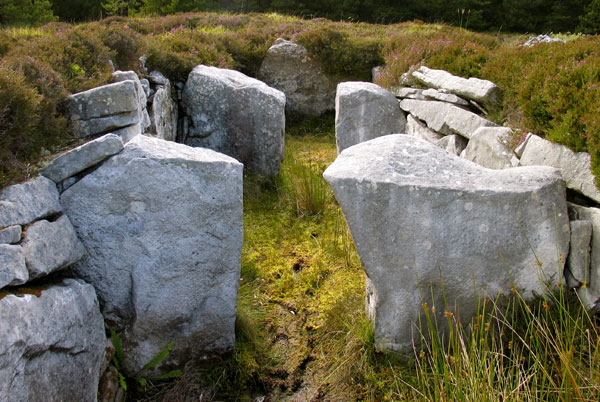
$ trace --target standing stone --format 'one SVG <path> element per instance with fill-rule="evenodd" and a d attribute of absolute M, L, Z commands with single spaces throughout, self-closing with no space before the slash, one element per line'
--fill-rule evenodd
<path fill-rule="evenodd" d="M 429 128 L 441 134 L 448 135 L 457 134 L 470 139 L 477 129 L 481 127 L 491 127 L 498 126 L 494 123 L 485 119 L 474 113 L 465 110 L 457 106 L 443 102 L 435 101 L 424 101 L 409 99 L 405 99 L 400 102 L 401 109 L 426 123 Z"/>
<path fill-rule="evenodd" d="M 18 245 L 10 245 L 0 244 L 0 289 L 6 286 L 15 286 L 23 284 L 27 282 L 29 278 L 29 275 L 27 269 L 22 247 Z"/>
<path fill-rule="evenodd" d="M 73 149 L 53 159 L 47 166 L 40 170 L 40 174 L 58 183 L 84 170 L 97 164 L 108 157 L 120 152 L 123 148 L 123 142 L 120 136 L 112 134 L 108 134 L 74 149 Z"/>
<path fill-rule="evenodd" d="M 502 91 L 498 86 L 490 81 L 476 78 L 471 78 L 467 79 L 453 75 L 443 70 L 435 70 L 422 66 L 411 74 L 413 77 L 425 85 L 438 89 L 447 91 L 462 97 L 468 99 L 490 106 L 495 107 L 499 106 L 502 100 Z"/>
<path fill-rule="evenodd" d="M 85 250 L 68 218 L 64 215 L 54 222 L 43 220 L 38 221 L 31 225 L 25 233 L 22 245 L 30 277 L 32 279 L 47 275 L 53 272 L 63 269 L 76 262 L 85 254 Z"/>
<path fill-rule="evenodd" d="M 551 287 L 562 280 L 564 263 L 557 255 L 567 253 L 569 241 L 569 227 L 564 184 L 556 168 L 538 167 L 491 170 L 452 155 L 425 141 L 405 135 L 389 135 L 360 144 L 343 151 L 324 174 L 342 208 L 367 276 L 367 313 L 374 322 L 376 347 L 380 350 L 394 350 L 412 355 L 414 342 L 419 343 L 419 320 L 424 321 L 423 304 L 436 308 L 437 323 L 445 323 L 444 311 L 448 311 L 467 323 L 476 312 L 477 295 L 493 297 L 511 292 L 511 285 L 521 290 L 526 298 L 546 292 L 546 281 Z"/>
<path fill-rule="evenodd" d="M 423 123 L 409 114 L 407 117 L 406 130 L 406 134 L 412 136 L 423 139 L 431 143 L 435 143 L 444 138 L 444 135 L 438 133 L 428 128 L 426 124 Z"/>
<path fill-rule="evenodd" d="M 8 294 L 0 299 L 0 378 L 0 402 L 22 402 L 97 401 L 99 369 L 103 359 L 105 339 L 104 327 L 93 287 L 76 280 L 68 279 L 61 284 L 20 296 Z"/>
<path fill-rule="evenodd" d="M 155 134 L 157 138 L 169 141 L 175 141 L 177 136 L 178 111 L 178 107 L 171 95 L 171 86 L 169 81 L 167 80 L 166 84 L 158 87 L 157 88 L 153 98 L 151 110 L 151 117 L 152 125 L 150 131 Z"/>
<path fill-rule="evenodd" d="M 520 162 L 522 166 L 540 165 L 551 166 L 560 169 L 567 187 L 579 192 L 597 202 L 600 202 L 600 192 L 595 184 L 595 179 L 591 171 L 591 159 L 589 154 L 585 152 L 575 152 L 563 145 L 553 143 L 533 134 L 528 140 L 522 155 Z"/>
<path fill-rule="evenodd" d="M 406 118 L 398 106 L 398 102 L 392 93 L 375 84 L 366 82 L 343 82 L 338 85 L 335 102 L 336 106 L 335 128 L 338 153 L 351 146 L 377 137 L 394 133 L 404 133 L 406 126 Z"/>
<path fill-rule="evenodd" d="M 335 100 L 336 82 L 330 79 L 323 71 L 320 64 L 309 56 L 306 48 L 291 41 L 280 38 L 269 48 L 256 77 L 268 85 L 283 92 L 286 97 L 286 111 L 292 114 L 318 116 L 329 110 L 333 110 L 335 106 Z"/>
<path fill-rule="evenodd" d="M 228 155 L 243 163 L 245 168 L 253 172 L 269 176 L 277 175 L 284 157 L 285 107 L 286 99 L 283 93 L 239 72 L 231 70 L 199 65 L 194 68 L 190 74 L 183 93 L 183 105 L 191 121 L 185 143 L 192 146 L 208 148 Z"/>
<path fill-rule="evenodd" d="M 515 156 L 508 145 L 512 132 L 511 128 L 501 127 L 481 127 L 475 131 L 469 142 L 465 150 L 464 158 L 468 160 L 490 169 L 503 169 L 513 167 L 512 160 Z"/>
<path fill-rule="evenodd" d="M 124 351 L 123 367 L 130 376 L 137 372 L 172 341 L 176 345 L 161 367 L 181 367 L 188 361 L 232 351 L 234 344 L 234 327 L 242 245 L 242 165 L 230 157 L 202 148 L 194 148 L 145 136 L 138 136 L 126 145 L 125 149 L 62 193 L 61 201 L 88 253 L 73 269 L 75 275 L 79 276 L 96 287 L 107 326 L 120 332 Z"/>
<path fill-rule="evenodd" d="M 6 227 L 14 225 L 22 225 L 27 224 L 37 219 L 43 218 L 61 212 L 62 208 L 58 200 L 59 195 L 54 182 L 44 177 L 39 176 L 22 184 L 18 184 L 7 187 L 0 191 L 0 227 Z"/>
<path fill-rule="evenodd" d="M 582 220 L 575 220 L 570 222 L 571 234 L 570 249 L 567 261 L 568 272 L 572 277 L 576 283 L 568 283 L 569 287 L 576 287 L 584 284 L 588 285 L 590 278 L 589 268 L 590 266 L 590 244 L 592 236 L 593 227 L 591 222 Z M 569 277 L 566 275 L 568 280 L 569 282 Z"/>

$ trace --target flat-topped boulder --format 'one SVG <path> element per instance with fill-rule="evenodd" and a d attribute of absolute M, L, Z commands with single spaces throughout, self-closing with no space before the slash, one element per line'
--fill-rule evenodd
<path fill-rule="evenodd" d="M 324 174 L 342 208 L 367 276 L 367 313 L 374 322 L 376 345 L 379 350 L 394 350 L 413 355 L 413 341 L 419 342 L 419 319 L 424 320 L 423 303 L 436 308 L 438 323 L 444 323 L 443 311 L 449 311 L 467 323 L 476 312 L 477 301 L 475 295 L 495 297 L 499 293 L 508 294 L 513 286 L 522 291 L 525 298 L 544 293 L 548 287 L 562 281 L 564 262 L 558 255 L 567 255 L 570 235 L 564 183 L 558 170 L 548 167 L 531 167 L 500 170 L 490 170 L 450 154 L 424 140 L 404 135 L 389 135 L 359 144 L 343 151 Z"/>
<path fill-rule="evenodd" d="M 234 345 L 234 328 L 241 259 L 242 233 L 242 165 L 232 158 L 205 148 L 197 148 L 145 136 L 137 136 L 128 143 L 122 152 L 112 157 L 62 193 L 61 202 L 87 252 L 86 256 L 72 267 L 72 273 L 95 286 L 107 326 L 119 332 L 123 343 L 124 357 L 123 368 L 130 376 L 136 373 L 171 342 L 176 345 L 161 367 L 181 367 L 189 361 L 230 352 Z"/>
<path fill-rule="evenodd" d="M 406 118 L 398 106 L 398 102 L 392 93 L 375 84 L 366 82 L 344 82 L 337 85 L 335 128 L 338 153 L 351 146 L 381 136 L 396 133 L 404 133 L 406 128 Z"/>
<path fill-rule="evenodd" d="M 318 116 L 329 110 L 333 110 L 335 105 L 336 82 L 328 77 L 324 72 L 319 62 L 310 57 L 306 48 L 294 42 L 279 38 L 274 43 L 268 50 L 256 77 L 268 85 L 281 91 L 286 95 L 286 111 L 292 114 Z"/>
<path fill-rule="evenodd" d="M 99 371 L 103 360 L 106 342 L 105 330 L 96 295 L 92 286 L 76 280 L 68 279 L 61 283 L 43 288 L 29 290 L 29 294 L 8 294 L 0 297 L 0 382 L 0 401 L 5 402 L 70 401 L 97 401 Z"/>
<path fill-rule="evenodd" d="M 462 77 L 455 76 L 443 70 L 435 70 L 422 66 L 411 74 L 412 76 L 420 82 L 430 87 L 450 92 L 464 98 L 476 101 L 485 105 L 495 107 L 501 103 L 502 99 L 502 91 L 498 86 L 490 81 L 471 77 L 473 78 L 466 79 Z"/>
<path fill-rule="evenodd" d="M 400 102 L 400 108 L 406 112 L 425 122 L 429 128 L 441 134 L 448 135 L 457 134 L 470 139 L 477 129 L 481 127 L 493 127 L 498 125 L 458 106 L 444 102 L 436 101 L 426 101 L 409 99 L 405 99 Z"/>
<path fill-rule="evenodd" d="M 244 164 L 246 170 L 265 175 L 277 175 L 284 156 L 285 108 L 286 98 L 283 92 L 270 87 L 260 81 L 233 70 L 223 69 L 200 65 L 192 70 L 185 85 L 182 102 L 190 121 L 187 137 L 185 143 L 191 146 L 208 148 L 229 155 Z"/>

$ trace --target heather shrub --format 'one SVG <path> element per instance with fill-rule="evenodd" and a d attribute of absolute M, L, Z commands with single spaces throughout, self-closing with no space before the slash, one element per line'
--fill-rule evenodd
<path fill-rule="evenodd" d="M 104 44 L 113 52 L 115 68 L 122 70 L 133 70 L 137 68 L 138 60 L 141 55 L 141 35 L 132 29 L 127 24 L 122 26 L 110 27 L 99 34 Z"/>

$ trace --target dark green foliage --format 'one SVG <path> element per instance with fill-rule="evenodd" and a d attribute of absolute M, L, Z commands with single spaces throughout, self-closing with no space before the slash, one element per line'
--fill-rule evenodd
<path fill-rule="evenodd" d="M 52 9 L 52 3 L 48 0 L 4 0 L 0 2 L 0 24 L 7 25 L 40 25 L 59 19 L 54 16 Z"/>
<path fill-rule="evenodd" d="M 592 34 L 596 34 L 600 32 L 600 0 L 593 0 L 585 9 L 585 14 L 580 17 L 580 24 L 579 28 L 583 33 Z"/>

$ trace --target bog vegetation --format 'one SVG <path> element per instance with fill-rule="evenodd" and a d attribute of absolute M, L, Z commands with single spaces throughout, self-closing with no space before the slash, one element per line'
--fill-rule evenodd
<path fill-rule="evenodd" d="M 600 400 L 600 348 L 596 322 L 566 290 L 528 305 L 516 293 L 511 300 L 483 300 L 478 318 L 462 326 L 449 314 L 451 337 L 424 340 L 426 347 L 407 362 L 395 356 L 375 353 L 372 329 L 364 312 L 364 275 L 341 213 L 320 173 L 336 157 L 332 115 L 289 127 L 282 175 L 275 180 L 245 177 L 245 235 L 237 327 L 237 346 L 233 358 L 166 384 L 147 384 L 138 397 L 156 400 L 177 400 L 176 396 L 214 394 L 215 400 L 247 400 L 267 393 L 275 400 L 291 396 L 299 400 L 347 401 L 352 400 Z M 47 24 L 37 27 L 5 27 L 0 32 L 0 188 L 33 175 L 41 159 L 77 142 L 69 133 L 65 104 L 67 95 L 109 82 L 112 70 L 109 60 L 120 70 L 140 70 L 138 58 L 146 54 L 149 70 L 159 70 L 173 80 L 184 81 L 194 65 L 203 64 L 236 69 L 254 77 L 271 43 L 280 36 L 306 45 L 311 55 L 320 60 L 328 73 L 344 79 L 370 80 L 372 66 L 387 66 L 374 80 L 385 87 L 397 86 L 400 75 L 420 65 L 444 69 L 461 76 L 490 79 L 505 89 L 504 104 L 489 118 L 523 132 L 530 131 L 591 154 L 597 178 L 600 172 L 600 37 L 581 34 L 563 35 L 567 43 L 521 47 L 527 36 L 475 33 L 458 26 L 412 22 L 384 25 L 299 18 L 273 14 L 189 13 L 159 17 L 117 16 L 78 25 L 55 21 L 51 12 Z M 48 1 L 26 2 L 42 7 Z M 597 0 L 587 4 L 593 12 Z M 423 329 L 436 324 L 424 321 Z"/>

